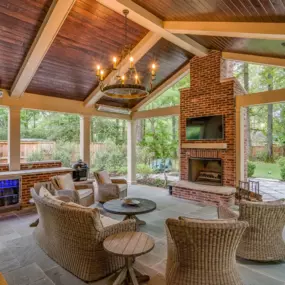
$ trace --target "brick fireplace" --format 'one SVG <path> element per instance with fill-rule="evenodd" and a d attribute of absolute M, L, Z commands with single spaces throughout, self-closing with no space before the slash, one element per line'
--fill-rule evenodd
<path fill-rule="evenodd" d="M 190 193 L 187 197 L 187 187 L 183 189 L 183 196 L 178 186 L 174 188 L 173 195 L 177 197 L 181 197 L 191 199 L 192 196 L 191 191 L 196 191 L 195 184 L 205 184 L 204 190 L 207 192 L 208 187 L 215 187 L 219 186 L 220 188 L 211 188 L 215 193 L 215 189 L 219 192 L 222 187 L 233 189 L 236 185 L 236 161 L 235 124 L 235 96 L 246 93 L 236 79 L 232 78 L 225 78 L 230 74 L 229 65 L 221 58 L 221 52 L 212 51 L 208 56 L 202 57 L 194 57 L 190 63 L 190 70 L 191 86 L 180 91 L 181 96 L 180 101 L 180 140 L 181 144 L 180 153 L 180 178 L 182 182 L 189 181 L 189 189 Z M 224 135 L 222 139 L 216 140 L 192 140 L 190 141 L 186 139 L 186 121 L 190 118 L 205 117 L 208 116 L 223 116 L 223 127 Z"/>

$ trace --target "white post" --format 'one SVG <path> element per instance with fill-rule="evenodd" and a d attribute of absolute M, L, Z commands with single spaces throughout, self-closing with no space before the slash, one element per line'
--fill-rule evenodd
<path fill-rule="evenodd" d="M 128 171 L 128 176 L 127 181 L 128 179 L 128 184 L 136 184 L 136 120 L 129 120 L 127 124 L 128 129 L 127 138 L 127 151 Z"/>
<path fill-rule="evenodd" d="M 243 107 L 241 107 L 240 110 L 240 180 L 244 181 L 245 179 L 245 150 L 246 152 L 245 145 L 245 113 L 246 109 Z"/>
<path fill-rule="evenodd" d="M 90 166 L 90 148 L 91 134 L 90 130 L 91 124 L 91 116 L 86 115 L 82 115 L 81 117 L 80 115 L 80 157 L 84 162 L 88 164 L 89 168 Z"/>
<path fill-rule="evenodd" d="M 20 142 L 21 138 L 20 131 L 20 126 L 21 122 L 20 119 L 21 109 L 22 108 L 14 106 L 16 107 L 11 107 L 9 108 L 8 129 L 8 152 L 9 170 L 11 171 L 15 171 L 20 170 Z"/>

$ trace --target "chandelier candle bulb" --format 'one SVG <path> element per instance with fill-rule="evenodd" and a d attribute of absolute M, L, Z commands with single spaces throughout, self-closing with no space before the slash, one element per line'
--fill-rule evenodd
<path fill-rule="evenodd" d="M 138 84 L 138 75 L 136 73 L 135 78 L 135 84 Z"/>
<path fill-rule="evenodd" d="M 100 80 L 103 81 L 104 77 L 104 71 L 102 69 L 100 72 Z"/>
<path fill-rule="evenodd" d="M 96 75 L 99 76 L 100 74 L 100 67 L 101 69 L 100 65 L 97 65 L 96 67 L 97 71 L 96 69 Z"/>
<path fill-rule="evenodd" d="M 121 84 L 124 84 L 125 82 L 125 75 L 122 75 L 121 80 Z"/>
<path fill-rule="evenodd" d="M 116 69 L 117 67 L 117 58 L 115 57 L 113 57 L 113 69 Z"/>
<path fill-rule="evenodd" d="M 132 69 L 134 65 L 134 59 L 131 55 L 130 60 L 130 68 Z"/>

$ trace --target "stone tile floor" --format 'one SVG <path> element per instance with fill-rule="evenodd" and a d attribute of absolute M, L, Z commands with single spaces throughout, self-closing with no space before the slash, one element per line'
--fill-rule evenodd
<path fill-rule="evenodd" d="M 11 213 L 0 216 L 0 272 L 4 273 L 9 285 L 82 285 L 86 284 L 59 266 L 44 253 L 35 243 L 32 236 L 33 228 L 29 228 L 29 224 L 37 218 L 37 214 L 34 209 Z M 163 189 L 139 185 L 130 187 L 130 196 L 137 197 L 142 197 L 150 199 L 157 203 L 157 210 L 151 213 L 138 216 L 147 222 L 147 225 L 141 226 L 140 230 L 153 236 L 156 242 L 154 250 L 148 254 L 137 258 L 135 265 L 138 270 L 151 276 L 151 281 L 147 284 L 156 285 L 164 284 L 163 277 L 165 270 L 167 249 L 164 228 L 164 222 L 166 218 L 171 217 L 176 218 L 181 215 L 190 217 L 209 218 L 217 218 L 216 207 L 203 206 L 196 203 L 179 199 L 169 196 L 167 191 Z M 238 267 L 242 278 L 245 285 L 278 285 L 285 284 L 285 263 L 281 262 L 277 263 L 259 263 L 242 260 L 238 260 Z M 103 280 L 89 284 L 96 285 L 111 284 L 116 276 L 112 276 Z M 122 219 L 123 216 L 106 214 L 116 219 Z"/>
<path fill-rule="evenodd" d="M 281 199 L 285 199 L 285 182 L 283 181 L 271 179 L 259 178 L 250 179 L 250 180 L 255 181 L 259 181 L 260 183 L 260 192 L 263 196 L 263 200 L 265 201 L 269 201 Z"/>

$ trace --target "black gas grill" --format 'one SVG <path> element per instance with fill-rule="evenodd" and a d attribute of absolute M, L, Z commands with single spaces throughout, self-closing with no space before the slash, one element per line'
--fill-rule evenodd
<path fill-rule="evenodd" d="M 87 180 L 89 171 L 89 168 L 87 164 L 85 163 L 80 159 L 77 162 L 72 165 L 73 171 L 73 180 L 76 181 L 82 181 Z"/>

